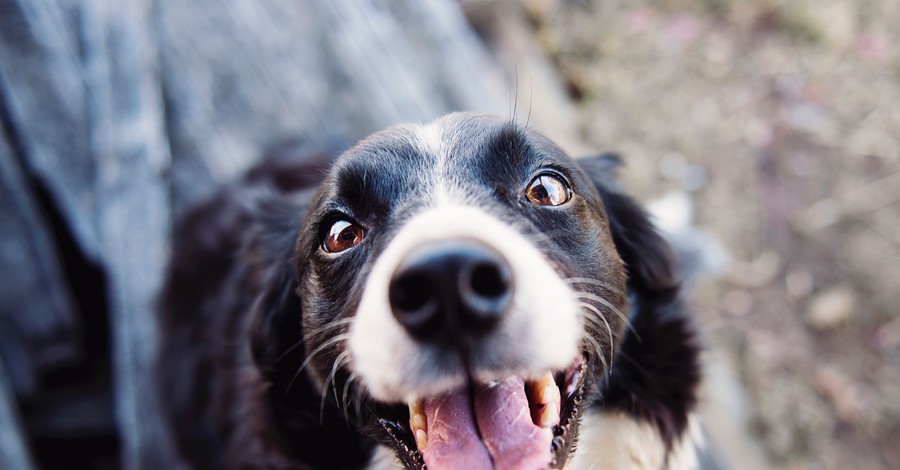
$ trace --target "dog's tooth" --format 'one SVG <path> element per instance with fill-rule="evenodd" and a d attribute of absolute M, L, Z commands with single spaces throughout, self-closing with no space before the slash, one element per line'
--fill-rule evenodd
<path fill-rule="evenodd" d="M 560 412 L 559 407 L 559 402 L 552 401 L 548 403 L 545 403 L 543 408 L 540 413 L 539 423 L 543 427 L 551 427 L 559 423 L 559 416 Z"/>
<path fill-rule="evenodd" d="M 536 399 L 538 403 L 545 403 L 549 398 L 553 396 L 552 387 L 556 386 L 552 373 L 546 372 L 535 380 L 530 382 L 531 389 L 532 389 L 534 398 Z"/>
<path fill-rule="evenodd" d="M 558 389 L 555 384 L 551 383 L 546 386 L 541 392 L 542 399 L 542 403 L 552 403 L 559 404 L 559 396 Z"/>
<path fill-rule="evenodd" d="M 421 400 L 417 400 L 409 404 L 410 423 L 410 427 L 416 441 L 416 443 L 420 450 L 423 450 L 427 444 L 427 420 L 424 411 L 424 407 Z"/>
<path fill-rule="evenodd" d="M 533 418 L 536 424 L 543 427 L 551 427 L 559 423 L 560 403 L 559 391 L 551 372 L 546 372 L 537 378 L 528 382 L 528 388 L 529 400 L 531 403 Z"/>
<path fill-rule="evenodd" d="M 409 403 L 409 409 L 411 415 L 416 414 L 424 414 L 424 408 L 423 401 L 419 399 Z"/>
<path fill-rule="evenodd" d="M 415 432 L 415 438 L 417 446 L 420 451 L 425 451 L 427 444 L 427 432 L 421 429 L 417 429 Z"/>
<path fill-rule="evenodd" d="M 414 429 L 418 429 L 427 430 L 427 425 L 425 416 L 422 414 L 416 414 L 411 416 L 411 427 Z"/>
<path fill-rule="evenodd" d="M 547 403 L 554 395 L 553 391 L 556 387 L 556 383 L 553 379 L 553 374 L 546 372 L 531 383 L 532 396 L 539 403 Z"/>

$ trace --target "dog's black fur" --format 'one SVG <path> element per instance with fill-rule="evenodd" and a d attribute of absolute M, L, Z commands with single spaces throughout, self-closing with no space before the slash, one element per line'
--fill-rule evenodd
<path fill-rule="evenodd" d="M 323 383 L 339 351 L 328 349 L 314 359 L 307 356 L 337 332 L 309 331 L 335 319 L 352 316 L 369 263 L 389 242 L 393 228 L 382 225 L 384 236 L 371 238 L 370 246 L 326 262 L 320 254 L 323 230 L 337 209 L 353 214 L 354 221 L 372 228 L 385 220 L 397 224 L 409 215 L 396 199 L 420 194 L 407 162 L 429 158 L 393 133 L 364 141 L 333 163 L 336 153 L 297 146 L 267 158 L 243 178 L 189 212 L 177 228 L 170 267 L 161 302 L 160 314 L 164 337 L 159 364 L 160 391 L 179 451 L 195 468 L 364 468 L 378 442 L 402 448 L 403 408 L 368 399 L 358 383 L 351 383 L 355 406 L 344 406 L 349 371 L 337 368 L 333 385 L 322 399 Z M 537 231 L 563 228 L 551 255 L 565 265 L 580 265 L 596 258 L 598 249 L 618 253 L 626 268 L 631 330 L 610 316 L 619 349 L 608 371 L 597 361 L 591 361 L 590 390 L 578 412 L 588 405 L 598 409 L 623 412 L 634 419 L 652 424 L 669 447 L 685 433 L 699 380 L 698 349 L 691 324 L 683 309 L 669 249 L 638 205 L 621 191 L 613 177 L 619 159 L 608 155 L 571 161 L 543 138 L 511 124 L 471 116 L 462 127 L 485 142 L 463 177 L 479 180 L 502 201 L 520 193 L 518 167 L 509 163 L 512 156 L 524 162 L 551 160 L 567 174 L 584 199 L 578 213 L 533 216 L 528 225 Z M 564 228 L 589 212 L 610 231 L 614 247 L 583 240 L 588 234 Z M 317 275 L 317 292 L 305 291 L 311 270 Z M 422 464 L 401 451 L 397 456 L 409 466 Z M 616 276 L 592 266 L 583 268 L 596 276 Z M 311 358 L 310 367 L 299 374 L 298 366 Z M 597 341 L 607 348 L 605 334 L 596 334 Z M 615 297 L 614 304 L 624 306 L 628 299 Z"/>

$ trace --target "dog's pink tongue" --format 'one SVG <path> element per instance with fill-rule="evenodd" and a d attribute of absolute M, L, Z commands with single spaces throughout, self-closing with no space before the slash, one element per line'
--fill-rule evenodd
<path fill-rule="evenodd" d="M 479 439 L 466 392 L 462 389 L 438 397 L 424 400 L 424 407 L 428 431 L 427 447 L 422 452 L 428 470 L 459 469 L 467 469 L 478 470 L 491 468 L 491 459 L 486 449 Z"/>
<path fill-rule="evenodd" d="M 550 428 L 542 428 L 533 424 L 523 380 L 517 377 L 510 377 L 493 384 L 482 390 L 476 398 L 476 408 L 477 420 L 484 442 L 493 458 L 496 469 L 523 469 L 530 470 L 547 468 L 551 461 L 550 449 L 553 435 Z"/>
<path fill-rule="evenodd" d="M 428 425 L 428 441 L 423 456 L 429 470 L 460 468 L 478 470 L 492 468 L 534 470 L 548 467 L 551 459 L 550 451 L 552 432 L 547 428 L 541 428 L 533 424 L 522 378 L 511 377 L 487 386 L 476 394 L 475 403 L 476 419 L 472 418 L 467 394 L 462 390 L 425 401 L 425 412 Z M 476 421 L 484 442 L 480 440 L 475 426 Z"/>

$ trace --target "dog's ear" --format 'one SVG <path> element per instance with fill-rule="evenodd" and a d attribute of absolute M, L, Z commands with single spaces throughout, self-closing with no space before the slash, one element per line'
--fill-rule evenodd
<path fill-rule="evenodd" d="M 676 295 L 679 287 L 673 255 L 669 245 L 657 231 L 646 212 L 631 198 L 622 191 L 616 180 L 615 173 L 621 162 L 618 156 L 607 154 L 579 159 L 578 164 L 588 175 L 599 193 L 607 215 L 614 243 L 628 270 L 630 288 L 639 298 L 667 300 Z"/>
<path fill-rule="evenodd" d="M 296 237 L 303 215 L 304 209 L 279 197 L 264 192 L 249 199 L 244 203 L 254 205 L 253 213 L 262 214 L 250 230 L 242 251 L 247 263 L 250 287 L 256 293 L 249 322 L 248 329 L 252 358 L 264 373 L 274 373 L 278 361 L 293 353 L 302 355 L 303 351 L 299 345 L 302 338 L 301 325 L 301 301 L 296 291 L 296 283 L 293 263 Z"/>
<path fill-rule="evenodd" d="M 626 329 L 617 358 L 613 363 L 598 403 L 606 409 L 620 411 L 636 418 L 654 423 L 669 446 L 683 434 L 688 425 L 688 417 L 696 402 L 696 391 L 700 379 L 699 348 L 690 319 L 679 297 L 680 288 L 672 253 L 668 244 L 656 230 L 646 212 L 632 199 L 624 194 L 614 178 L 619 159 L 615 156 L 603 155 L 579 160 L 579 164 L 590 177 L 597 189 L 604 205 L 615 245 L 626 265 L 629 276 L 628 286 L 633 302 L 629 314 L 630 328 Z"/>
<path fill-rule="evenodd" d="M 293 278 L 293 270 L 288 267 L 284 270 L 274 266 L 269 266 L 266 272 L 261 275 L 262 287 L 254 302 L 248 328 L 249 338 L 252 358 L 264 373 L 274 373 L 278 361 L 295 350 L 298 355 L 302 355 L 303 351 L 300 342 L 302 338 L 300 318 L 301 303 L 296 293 L 296 283 Z"/>
<path fill-rule="evenodd" d="M 344 146 L 342 141 L 326 137 L 314 143 L 307 140 L 286 140 L 271 148 L 260 162 L 246 173 L 240 184 L 246 188 L 241 199 L 237 201 L 244 213 L 254 215 L 248 218 L 251 226 L 242 228 L 245 232 L 242 248 L 242 254 L 248 270 L 250 290 L 256 294 L 248 327 L 252 356 L 257 365 L 265 372 L 275 368 L 277 362 L 290 360 L 289 355 L 303 355 L 303 348 L 299 346 L 302 337 L 300 318 L 301 303 L 297 293 L 293 262 L 296 239 L 312 193 L 324 176 L 335 157 Z"/>

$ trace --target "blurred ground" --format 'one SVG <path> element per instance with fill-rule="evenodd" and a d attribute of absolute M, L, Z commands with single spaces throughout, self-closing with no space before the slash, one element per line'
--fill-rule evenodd
<path fill-rule="evenodd" d="M 730 0 L 598 0 L 592 1 L 535 0 L 526 2 L 540 41 L 568 82 L 579 103 L 582 137 L 599 146 L 621 152 L 629 167 L 622 173 L 631 189 L 648 201 L 679 191 L 690 194 L 698 226 L 725 246 L 732 259 L 724 278 L 696 285 L 694 296 L 707 341 L 734 367 L 749 396 L 751 425 L 772 462 L 784 468 L 900 468 L 900 274 L 900 48 L 900 3 L 893 0 L 773 0 L 757 2 Z"/>

